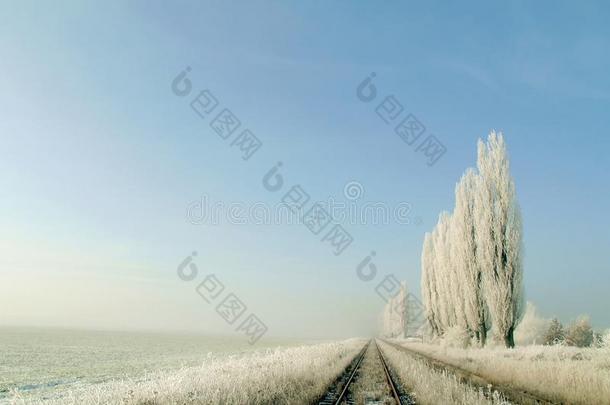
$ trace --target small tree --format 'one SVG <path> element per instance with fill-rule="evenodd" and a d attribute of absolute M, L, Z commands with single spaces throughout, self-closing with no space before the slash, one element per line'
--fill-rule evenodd
<path fill-rule="evenodd" d="M 422 298 L 428 323 L 431 329 L 431 334 L 435 337 L 442 335 L 442 331 L 439 318 L 438 305 L 438 286 L 434 266 L 434 257 L 433 233 L 425 233 L 421 259 L 421 266 L 422 270 L 421 283 Z"/>
<path fill-rule="evenodd" d="M 599 348 L 603 348 L 604 346 L 604 339 L 603 332 L 601 331 L 594 331 L 593 334 L 593 338 L 592 347 Z"/>
<path fill-rule="evenodd" d="M 382 315 L 382 335 L 386 337 L 397 338 L 405 338 L 408 324 L 408 319 L 407 298 L 408 294 L 406 284 L 405 282 L 401 282 L 400 289 L 396 295 L 390 298 L 388 302 L 384 307 Z"/>
<path fill-rule="evenodd" d="M 610 329 L 609 329 L 607 330 L 606 330 L 602 337 L 602 346 L 606 348 L 610 349 Z"/>
<path fill-rule="evenodd" d="M 566 343 L 571 346 L 584 347 L 590 347 L 593 342 L 593 331 L 588 317 L 581 317 L 569 326 L 566 335 Z"/>
<path fill-rule="evenodd" d="M 550 323 L 549 327 L 544 338 L 544 345 L 552 345 L 560 343 L 565 340 L 565 334 L 563 326 L 557 318 L 553 318 Z"/>

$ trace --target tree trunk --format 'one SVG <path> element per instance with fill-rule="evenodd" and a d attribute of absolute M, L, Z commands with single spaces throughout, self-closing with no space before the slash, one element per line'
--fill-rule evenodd
<path fill-rule="evenodd" d="M 504 337 L 505 346 L 508 348 L 513 348 L 515 347 L 514 338 L 514 330 L 512 326 L 507 332 Z"/>
<path fill-rule="evenodd" d="M 479 340 L 481 347 L 484 347 L 486 343 L 487 333 L 485 322 L 482 322 L 479 326 L 479 330 L 477 333 L 479 337 Z"/>

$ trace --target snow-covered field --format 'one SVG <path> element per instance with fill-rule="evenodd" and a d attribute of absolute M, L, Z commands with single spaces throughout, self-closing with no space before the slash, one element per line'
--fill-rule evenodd
<path fill-rule="evenodd" d="M 525 346 L 512 349 L 498 348 L 479 349 L 475 348 L 461 349 L 421 343 L 408 343 L 396 341 L 404 346 L 431 356 L 439 360 L 462 368 L 479 375 L 493 383 L 510 385 L 558 402 L 574 404 L 610 404 L 610 349 L 565 347 L 561 346 Z"/>
<path fill-rule="evenodd" d="M 104 404 L 113 403 L 136 404 L 182 404 L 186 403 L 203 404 L 305 404 L 315 400 L 324 393 L 327 387 L 345 368 L 366 342 L 361 339 L 351 339 L 345 341 L 298 347 L 269 349 L 229 356 L 218 356 L 210 355 L 200 366 L 183 368 L 179 370 L 154 372 L 138 379 L 124 379 L 98 384 L 94 384 L 58 393 L 43 401 L 30 398 L 20 399 L 19 395 L 13 396 L 11 403 L 18 404 L 34 403 L 57 404 Z"/>
<path fill-rule="evenodd" d="M 455 376 L 449 373 L 442 373 L 431 368 L 422 362 L 380 341 L 378 343 L 386 358 L 389 367 L 397 374 L 404 389 L 413 396 L 417 404 L 429 405 L 446 404 L 491 405 L 507 404 L 497 393 L 487 393 L 492 399 L 487 398 L 482 391 L 468 385 L 460 383 Z"/>
<path fill-rule="evenodd" d="M 17 390 L 23 397 L 44 398 L 65 391 L 80 389 L 84 386 L 128 378 L 140 378 L 153 371 L 166 371 L 201 365 L 203 359 L 211 352 L 217 357 L 280 346 L 287 347 L 324 343 L 323 341 L 269 338 L 263 339 L 253 346 L 240 336 L 214 336 L 198 334 L 69 330 L 70 329 L 0 327 L 0 403 L 5 403 L 11 392 Z"/>

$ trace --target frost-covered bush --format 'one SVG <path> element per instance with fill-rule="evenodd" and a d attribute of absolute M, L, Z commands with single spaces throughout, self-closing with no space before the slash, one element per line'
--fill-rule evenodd
<path fill-rule="evenodd" d="M 593 331 L 588 317 L 584 316 L 578 319 L 572 324 L 569 327 L 566 334 L 566 344 L 571 346 L 584 347 L 590 347 L 593 342 Z"/>
<path fill-rule="evenodd" d="M 547 319 L 542 318 L 538 316 L 535 306 L 531 302 L 527 302 L 525 313 L 515 332 L 515 338 L 517 345 L 521 346 L 524 345 L 541 344 L 545 342 L 545 338 L 551 322 Z"/>
<path fill-rule="evenodd" d="M 605 348 L 610 349 L 610 329 L 607 329 L 603 335 L 602 338 L 602 346 Z"/>
<path fill-rule="evenodd" d="M 546 345 L 553 345 L 562 344 L 565 340 L 565 332 L 562 324 L 557 318 L 553 318 L 550 322 L 549 326 L 546 333 L 544 337 L 543 344 Z"/>
<path fill-rule="evenodd" d="M 600 349 L 610 349 L 610 329 L 609 329 L 605 331 L 593 332 L 593 342 L 591 346 L 592 347 Z"/>
<path fill-rule="evenodd" d="M 447 329 L 441 340 L 441 344 L 446 347 L 465 348 L 469 346 L 471 341 L 471 337 L 467 331 L 462 328 L 455 326 Z"/>

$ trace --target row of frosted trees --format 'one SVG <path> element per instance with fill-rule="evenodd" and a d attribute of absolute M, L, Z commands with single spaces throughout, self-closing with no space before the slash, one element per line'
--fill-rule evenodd
<path fill-rule="evenodd" d="M 502 338 L 507 347 L 514 347 L 514 332 L 523 312 L 522 228 L 520 210 L 516 199 L 514 182 L 509 172 L 509 162 L 504 139 L 501 133 L 491 132 L 486 143 L 479 139 L 477 169 L 468 169 L 457 184 L 455 190 L 455 206 L 452 213 L 442 212 L 433 231 L 425 235 L 422 253 L 422 294 L 429 326 L 434 336 L 441 337 L 450 329 L 454 328 L 467 333 L 478 341 L 481 346 L 485 345 L 488 332 L 493 327 L 494 334 Z"/>
<path fill-rule="evenodd" d="M 394 338 L 402 338 L 406 337 L 408 322 L 408 304 L 407 296 L 408 292 L 405 282 L 402 282 L 398 294 L 390 298 L 384 307 L 381 322 L 381 335 L 385 337 Z"/>

